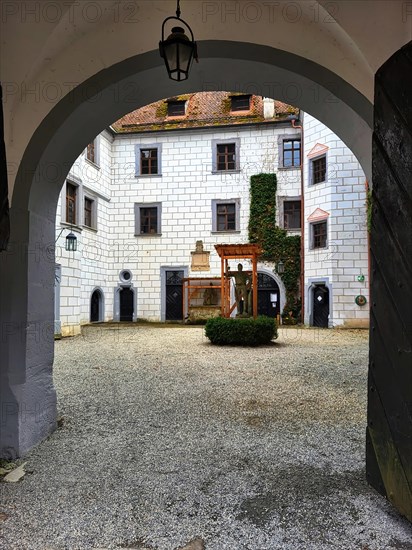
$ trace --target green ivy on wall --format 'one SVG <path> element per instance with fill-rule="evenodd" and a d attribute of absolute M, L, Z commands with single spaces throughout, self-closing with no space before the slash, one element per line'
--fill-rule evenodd
<path fill-rule="evenodd" d="M 301 301 L 299 295 L 299 282 L 301 271 L 301 264 L 300 260 L 301 244 L 300 236 L 289 236 L 285 230 L 276 225 L 276 213 L 277 181 L 276 174 L 259 174 L 251 176 L 250 185 L 249 241 L 260 245 L 263 251 L 261 259 L 277 264 L 281 259 L 284 264 L 284 273 L 280 275 L 286 290 L 286 304 L 283 312 L 283 317 L 296 321 L 300 319 Z M 292 311 L 292 317 L 288 313 Z"/>

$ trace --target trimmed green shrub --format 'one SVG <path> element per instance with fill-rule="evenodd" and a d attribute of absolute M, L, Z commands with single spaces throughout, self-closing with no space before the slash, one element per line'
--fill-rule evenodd
<path fill-rule="evenodd" d="M 264 316 L 260 316 L 256 318 L 225 318 L 221 317 L 209 319 L 206 324 L 205 329 L 206 336 L 213 344 L 220 345 L 229 345 L 256 346 L 269 343 L 272 339 L 277 338 L 277 329 L 276 320 L 272 318 Z"/>

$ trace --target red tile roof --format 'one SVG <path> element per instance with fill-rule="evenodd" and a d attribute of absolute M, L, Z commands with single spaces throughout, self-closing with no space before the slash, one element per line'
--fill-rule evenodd
<path fill-rule="evenodd" d="M 263 115 L 263 97 L 251 95 L 250 111 L 243 111 L 231 112 L 231 96 L 245 94 L 225 92 L 200 92 L 191 94 L 186 94 L 161 100 L 133 111 L 111 125 L 116 133 L 127 133 L 160 130 L 169 130 L 185 128 L 210 127 L 224 125 L 277 122 L 287 120 L 292 116 L 298 116 L 300 111 L 296 108 L 276 100 L 274 118 L 265 119 Z M 172 117 L 167 116 L 167 101 L 186 101 L 186 112 L 184 116 Z"/>

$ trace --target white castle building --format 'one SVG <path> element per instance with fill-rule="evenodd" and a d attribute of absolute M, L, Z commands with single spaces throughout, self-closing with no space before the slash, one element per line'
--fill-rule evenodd
<path fill-rule="evenodd" d="M 369 319 L 367 218 L 365 177 L 356 159 L 340 139 L 320 122 L 290 106 L 267 98 L 222 92 L 203 92 L 162 100 L 130 113 L 96 137 L 73 165 L 62 190 L 57 212 L 56 233 L 56 332 L 65 335 L 78 334 L 81 325 L 92 322 L 149 320 L 153 321 L 184 320 L 189 314 L 183 279 L 220 277 L 220 259 L 215 249 L 216 244 L 247 243 L 250 205 L 250 177 L 262 173 L 275 173 L 277 177 L 277 202 L 276 223 L 291 235 L 304 235 L 302 248 L 304 323 L 317 326 L 366 327 Z M 285 285 L 275 263 L 261 262 L 259 266 L 259 312 L 275 316 L 284 313 L 286 298 Z M 77 251 L 65 251 L 65 238 L 71 231 L 77 238 Z M 196 250 L 204 260 L 196 262 Z"/>

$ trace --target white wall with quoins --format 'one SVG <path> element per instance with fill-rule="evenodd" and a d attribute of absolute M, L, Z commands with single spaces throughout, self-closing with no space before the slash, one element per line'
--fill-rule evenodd
<path fill-rule="evenodd" d="M 305 314 L 305 323 L 309 323 L 312 318 L 313 298 L 310 287 L 311 283 L 318 281 L 327 281 L 330 288 L 331 305 L 329 326 L 367 326 L 369 321 L 369 303 L 364 306 L 358 306 L 355 302 L 356 296 L 363 294 L 369 302 L 368 258 L 368 248 L 365 175 L 353 154 L 334 133 L 305 112 L 303 119 L 304 129 L 304 143 L 303 160 L 304 164 L 305 228 L 305 291 L 306 295 Z M 310 224 L 307 219 L 318 208 L 330 213 L 327 219 L 328 227 L 328 239 L 326 248 L 310 250 Z M 310 184 L 310 159 L 308 155 L 317 144 L 327 146 L 327 171 L 325 183 Z M 365 278 L 363 282 L 357 280 L 362 274 Z"/>
<path fill-rule="evenodd" d="M 78 240 L 78 252 L 67 252 L 64 248 L 65 237 L 71 228 L 62 221 L 62 205 L 60 199 L 57 211 L 56 238 L 64 227 L 56 245 L 56 262 L 63 267 L 60 289 L 60 315 L 63 335 L 79 333 L 81 324 L 90 322 L 90 301 L 93 290 L 98 287 L 104 295 L 104 321 L 112 320 L 114 316 L 114 294 L 121 282 L 119 276 L 122 270 L 131 270 L 133 288 L 137 295 L 135 319 L 162 320 L 161 270 L 165 267 L 187 268 L 189 276 L 220 276 L 220 261 L 213 245 L 220 243 L 248 242 L 249 189 L 251 175 L 266 172 L 277 172 L 279 205 L 284 198 L 301 196 L 301 169 L 282 169 L 279 165 L 279 136 L 299 136 L 300 132 L 288 123 L 207 128 L 111 135 L 106 131 L 99 135 L 99 161 L 97 166 L 87 160 L 84 153 L 76 160 L 67 179 L 79 185 L 80 206 L 85 195 L 91 197 L 97 205 L 97 225 L 95 230 L 85 227 L 80 218 L 73 230 Z M 331 325 L 359 325 L 368 321 L 368 307 L 359 307 L 354 302 L 356 295 L 367 294 L 367 244 L 364 176 L 352 154 L 334 134 L 319 122 L 304 114 L 305 142 L 303 150 L 305 203 L 305 289 L 315 279 L 328 279 L 332 292 Z M 212 202 L 216 199 L 240 199 L 239 231 L 218 233 L 212 230 Z M 236 140 L 239 144 L 239 171 L 227 173 L 213 173 L 213 140 Z M 330 212 L 328 249 L 316 251 L 309 250 L 307 218 L 318 207 Z M 161 203 L 161 235 L 135 235 L 135 204 Z M 308 152 L 317 142 L 329 146 L 327 183 L 308 186 Z M 156 144 L 161 146 L 161 176 L 142 176 L 136 173 L 136 150 Z M 210 272 L 191 272 L 191 254 L 198 240 L 203 240 L 204 250 L 210 251 Z M 306 299 L 305 323 L 310 321 L 310 299 Z M 364 284 L 356 282 L 359 273 L 366 275 Z"/>

